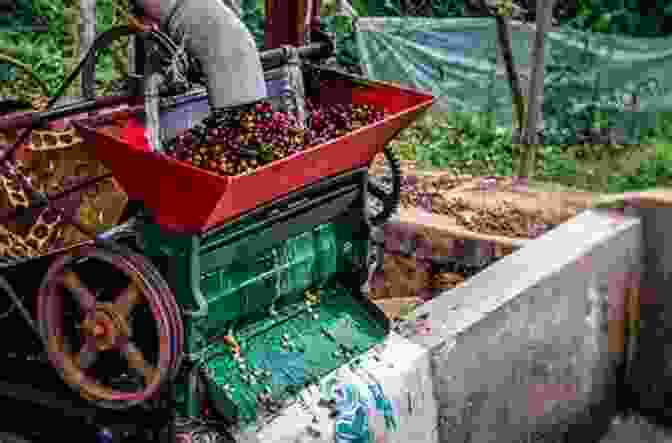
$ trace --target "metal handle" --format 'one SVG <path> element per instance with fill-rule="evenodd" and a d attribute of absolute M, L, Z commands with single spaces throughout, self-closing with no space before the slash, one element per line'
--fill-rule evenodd
<path fill-rule="evenodd" d="M 334 50 L 334 45 L 330 42 L 325 41 L 321 42 L 318 42 L 303 46 L 297 48 L 299 56 L 306 59 L 317 58 L 327 58 L 331 56 Z M 264 51 L 260 53 L 261 62 L 265 70 L 285 64 L 289 59 L 289 53 L 284 47 Z"/>

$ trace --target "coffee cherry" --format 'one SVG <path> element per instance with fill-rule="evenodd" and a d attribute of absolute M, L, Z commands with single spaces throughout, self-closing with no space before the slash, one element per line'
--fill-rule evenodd
<path fill-rule="evenodd" d="M 247 110 L 225 111 L 217 111 L 203 121 L 205 126 L 199 126 L 179 136 L 171 143 L 167 144 L 166 154 L 177 159 L 222 175 L 232 175 L 246 173 L 264 165 L 346 134 L 353 130 L 369 125 L 384 118 L 384 112 L 367 105 L 345 104 L 322 104 L 308 97 L 306 104 L 308 119 L 306 128 L 301 127 L 293 114 L 273 110 L 270 102 L 259 102 Z M 242 157 L 246 151 L 257 154 L 257 158 Z"/>

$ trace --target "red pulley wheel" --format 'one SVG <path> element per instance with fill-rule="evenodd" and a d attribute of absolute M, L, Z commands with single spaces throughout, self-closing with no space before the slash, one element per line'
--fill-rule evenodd
<path fill-rule="evenodd" d="M 172 294 L 158 272 L 147 260 L 136 254 L 118 254 L 94 246 L 85 246 L 68 255 L 58 258 L 50 267 L 40 288 L 37 303 L 38 326 L 47 346 L 49 360 L 64 381 L 86 399 L 102 407 L 117 409 L 125 409 L 151 398 L 165 381 L 173 377 L 180 359 L 183 329 Z M 108 353 L 116 353 L 125 364 L 122 371 L 134 372 L 141 385 L 135 390 L 122 389 L 102 382 L 97 375 L 110 369 L 95 364 Z M 155 334 L 147 333 L 152 322 L 146 321 L 134 327 L 133 317 L 143 304 L 148 306 L 142 312 L 148 312 L 154 324 Z M 66 297 L 75 302 L 74 325 L 64 325 Z M 114 282 L 118 285 L 120 279 L 124 279 L 123 288 L 111 294 L 105 283 Z M 67 331 L 78 330 L 79 345 L 74 344 Z M 154 353 L 153 361 L 147 358 L 145 347 Z M 100 299 L 99 293 L 105 293 L 107 299 Z M 91 268 L 91 262 L 96 262 L 96 268 Z"/>

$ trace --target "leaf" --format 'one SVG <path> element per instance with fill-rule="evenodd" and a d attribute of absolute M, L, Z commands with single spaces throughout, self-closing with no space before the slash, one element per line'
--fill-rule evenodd
<path fill-rule="evenodd" d="M 598 18 L 594 24 L 593 23 L 592 29 L 597 32 L 605 32 L 608 30 L 610 22 L 611 17 L 610 14 L 603 14 Z"/>
<path fill-rule="evenodd" d="M 360 16 L 368 16 L 369 14 L 367 4 L 365 0 L 351 0 L 350 3 L 353 8 Z"/>

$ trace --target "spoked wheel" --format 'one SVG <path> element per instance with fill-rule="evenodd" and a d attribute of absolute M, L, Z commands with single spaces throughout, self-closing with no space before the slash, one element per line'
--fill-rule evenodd
<path fill-rule="evenodd" d="M 399 206 L 401 194 L 401 168 L 400 163 L 396 155 L 389 146 L 386 146 L 382 153 L 384 157 L 384 170 L 380 171 L 379 165 L 374 162 L 369 172 L 369 177 L 367 185 L 366 210 L 368 222 L 372 229 L 372 235 L 368 257 L 368 285 L 374 284 L 372 279 L 375 274 L 381 272 L 384 264 L 384 253 L 382 227 L 391 217 Z"/>
<path fill-rule="evenodd" d="M 383 151 L 386 169 L 382 175 L 370 175 L 367 187 L 367 215 L 370 225 L 376 227 L 381 225 L 388 221 L 397 209 L 400 203 L 401 185 L 401 169 L 399 161 L 394 152 L 387 145 Z"/>
<path fill-rule="evenodd" d="M 151 398 L 163 383 L 173 377 L 177 372 L 182 351 L 183 329 L 178 309 L 166 283 L 152 265 L 140 256 L 133 253 L 116 254 L 97 247 L 84 247 L 74 254 L 61 257 L 53 263 L 44 279 L 38 295 L 38 327 L 46 343 L 49 359 L 64 381 L 84 398 L 102 407 L 114 409 L 125 409 Z"/>

